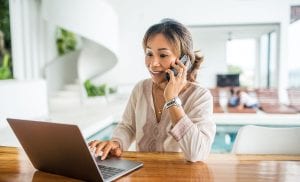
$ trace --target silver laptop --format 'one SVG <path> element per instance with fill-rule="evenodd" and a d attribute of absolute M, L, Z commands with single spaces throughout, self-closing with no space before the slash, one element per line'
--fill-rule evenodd
<path fill-rule="evenodd" d="M 87 181 L 112 181 L 144 165 L 142 162 L 130 161 L 112 157 L 102 161 L 98 158 L 95 158 L 90 151 L 86 142 L 82 135 L 78 126 L 69 124 L 64 124 L 44 122 L 28 120 L 12 119 L 7 118 L 8 122 L 32 163 L 35 168 L 41 171 L 62 175 Z"/>

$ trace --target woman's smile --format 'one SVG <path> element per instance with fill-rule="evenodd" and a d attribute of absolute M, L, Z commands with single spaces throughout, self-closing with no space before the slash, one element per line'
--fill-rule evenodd
<path fill-rule="evenodd" d="M 149 70 L 149 72 L 150 72 L 152 76 L 160 76 L 166 73 L 164 72 L 166 71 L 155 71 Z"/>

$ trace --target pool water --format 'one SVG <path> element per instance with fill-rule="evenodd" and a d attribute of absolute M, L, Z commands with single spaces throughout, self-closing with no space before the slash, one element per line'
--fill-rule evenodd
<path fill-rule="evenodd" d="M 99 131 L 87 139 L 90 141 L 93 140 L 110 140 L 112 135 L 113 131 L 117 125 L 118 124 L 114 123 Z"/>
<path fill-rule="evenodd" d="M 233 144 L 234 141 L 238 130 L 241 126 L 232 126 L 218 125 L 217 128 L 217 130 L 214 142 L 212 148 L 212 152 L 215 153 L 227 153 L 231 151 Z M 89 142 L 91 140 L 109 140 L 111 137 L 113 131 L 117 124 L 112 124 L 110 125 L 102 130 L 101 130 L 94 135 L 88 138 Z"/>
<path fill-rule="evenodd" d="M 227 153 L 231 152 L 237 133 L 239 129 L 243 125 L 217 125 L 216 134 L 215 139 L 213 143 L 211 152 L 214 153 Z M 89 138 L 88 137 L 89 142 L 91 140 L 109 140 L 111 137 L 113 131 L 117 124 L 112 124 L 97 133 Z M 285 127 L 283 126 L 277 126 L 280 127 Z"/>
<path fill-rule="evenodd" d="M 227 153 L 231 152 L 236 136 L 238 131 L 240 127 L 243 127 L 240 125 L 217 125 L 215 138 L 212 147 L 212 153 Z"/>

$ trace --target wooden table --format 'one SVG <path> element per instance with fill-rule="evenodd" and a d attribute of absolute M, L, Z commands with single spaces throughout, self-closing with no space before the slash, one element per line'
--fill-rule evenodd
<path fill-rule="evenodd" d="M 228 181 L 232 182 L 237 181 L 273 181 L 279 182 L 280 181 L 300 181 L 300 155 L 295 156 L 287 155 L 243 155 L 221 154 L 211 154 L 207 162 L 203 163 L 199 162 L 195 163 L 190 163 L 185 161 L 181 153 L 152 153 L 130 152 L 124 152 L 123 158 L 132 160 L 143 161 L 145 166 L 119 179 L 118 181 L 204 181 Z M 21 149 L 10 147 L 0 147 L 0 181 L 65 181 L 79 181 L 74 179 L 42 172 L 35 170 L 23 150 Z"/>

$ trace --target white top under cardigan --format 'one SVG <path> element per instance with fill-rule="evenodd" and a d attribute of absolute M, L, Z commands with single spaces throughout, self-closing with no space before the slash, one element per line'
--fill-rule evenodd
<path fill-rule="evenodd" d="M 122 150 L 126 151 L 134 140 L 136 140 L 136 151 L 158 151 L 183 152 L 186 160 L 194 162 L 197 161 L 203 161 L 208 157 L 214 138 L 216 130 L 216 126 L 212 119 L 213 104 L 212 97 L 209 91 L 201 87 L 195 83 L 191 83 L 189 87 L 182 93 L 179 96 L 182 102 L 182 106 L 186 114 L 179 120 L 175 126 L 172 125 L 168 110 L 163 110 L 160 122 L 157 122 L 154 107 L 152 93 L 152 79 L 146 79 L 138 83 L 133 90 L 125 110 L 121 121 L 113 132 L 112 140 L 117 141 L 120 143 Z"/>

